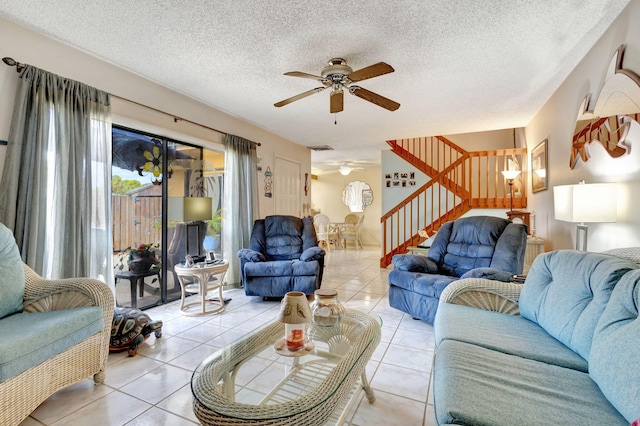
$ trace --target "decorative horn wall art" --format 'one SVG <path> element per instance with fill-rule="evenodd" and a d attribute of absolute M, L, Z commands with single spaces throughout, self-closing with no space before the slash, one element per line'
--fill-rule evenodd
<path fill-rule="evenodd" d="M 570 168 L 573 169 L 580 158 L 585 162 L 589 159 L 588 145 L 594 142 L 599 142 L 612 157 L 616 158 L 629 153 L 630 147 L 626 145 L 625 141 L 630 128 L 633 123 L 637 124 L 640 117 L 640 77 L 635 72 L 621 68 L 625 45 L 621 45 L 616 51 L 611 60 L 603 86 L 596 98 L 594 107 L 590 94 L 586 95 L 580 107 L 572 143 L 570 162 Z"/>

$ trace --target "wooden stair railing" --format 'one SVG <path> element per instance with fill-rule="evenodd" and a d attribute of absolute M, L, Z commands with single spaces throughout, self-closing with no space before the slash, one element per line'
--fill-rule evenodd
<path fill-rule="evenodd" d="M 441 136 L 430 137 L 395 140 L 386 141 L 391 146 L 391 150 L 405 160 L 432 178 L 455 161 L 467 153 L 467 152 L 447 139 Z"/>
<path fill-rule="evenodd" d="M 500 171 L 508 169 L 508 159 L 515 161 L 521 170 L 526 158 L 526 148 L 470 152 L 465 151 L 443 137 L 432 137 L 388 142 L 392 151 L 432 178 L 391 210 L 381 217 L 383 246 L 380 266 L 385 267 L 389 265 L 394 254 L 406 253 L 408 247 L 419 243 L 425 239 L 419 236 L 418 231 L 425 230 L 430 234 L 438 230 L 441 225 L 448 221 L 455 220 L 473 208 L 509 208 L 512 201 L 508 186 Z M 516 180 L 514 186 L 513 209 L 526 207 L 526 180 L 522 174 Z"/>

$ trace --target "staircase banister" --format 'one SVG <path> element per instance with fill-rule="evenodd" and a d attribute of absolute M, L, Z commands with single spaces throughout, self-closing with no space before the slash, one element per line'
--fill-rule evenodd
<path fill-rule="evenodd" d="M 426 191 L 429 187 L 433 185 L 438 182 L 431 180 L 424 184 L 407 197 L 402 201 L 397 204 L 397 205 L 382 216 L 380 222 L 383 223 L 394 214 L 401 210 L 405 206 L 413 199 L 414 199 L 422 193 Z"/>

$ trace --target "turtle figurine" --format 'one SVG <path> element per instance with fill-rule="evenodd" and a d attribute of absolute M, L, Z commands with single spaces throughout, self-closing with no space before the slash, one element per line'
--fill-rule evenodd
<path fill-rule="evenodd" d="M 139 345 L 148 338 L 151 333 L 155 334 L 156 338 L 160 338 L 162 334 L 162 326 L 163 324 L 161 320 L 153 320 L 139 309 L 116 307 L 114 311 L 114 316 L 112 324 L 109 350 L 112 352 L 118 352 L 128 350 L 128 356 L 135 356 Z"/>

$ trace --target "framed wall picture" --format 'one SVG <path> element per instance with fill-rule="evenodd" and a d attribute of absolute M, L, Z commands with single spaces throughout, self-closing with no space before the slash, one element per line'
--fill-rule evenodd
<path fill-rule="evenodd" d="M 531 178 L 532 192 L 534 193 L 548 189 L 548 178 L 547 174 L 548 170 L 547 163 L 547 139 L 545 139 L 534 148 L 531 154 Z"/>

